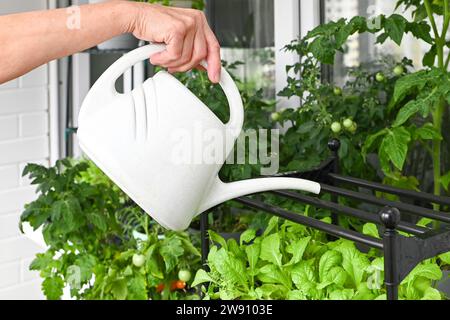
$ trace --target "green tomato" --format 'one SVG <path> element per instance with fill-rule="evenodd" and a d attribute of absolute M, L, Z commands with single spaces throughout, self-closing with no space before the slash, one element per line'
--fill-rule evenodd
<path fill-rule="evenodd" d="M 191 272 L 189 270 L 185 270 L 183 269 L 179 271 L 178 276 L 179 280 L 183 281 L 184 282 L 188 282 L 191 278 Z"/>
<path fill-rule="evenodd" d="M 348 130 L 349 132 L 354 133 L 355 133 L 357 129 L 357 125 L 354 121 L 352 125 Z"/>
<path fill-rule="evenodd" d="M 331 130 L 335 133 L 339 133 L 341 130 L 341 124 L 338 122 L 333 122 L 331 125 Z"/>
<path fill-rule="evenodd" d="M 404 69 L 402 65 L 398 65 L 393 69 L 393 73 L 397 76 L 399 76 L 403 74 L 404 73 Z"/>
<path fill-rule="evenodd" d="M 379 72 L 378 72 L 375 77 L 376 81 L 381 82 L 383 82 L 385 79 L 385 77 L 383 73 Z"/>
<path fill-rule="evenodd" d="M 344 127 L 347 129 L 349 129 L 353 124 L 353 123 L 352 119 L 348 118 L 344 120 L 343 123 Z"/>
<path fill-rule="evenodd" d="M 132 258 L 132 260 L 133 264 L 137 267 L 141 267 L 143 266 L 145 262 L 145 258 L 144 255 L 138 254 L 134 254 Z"/>
<path fill-rule="evenodd" d="M 279 112 L 275 112 L 271 114 L 271 119 L 274 121 L 278 121 L 280 118 L 280 114 Z"/>
<path fill-rule="evenodd" d="M 339 87 L 335 87 L 333 91 L 334 95 L 340 96 L 342 93 L 342 89 Z"/>

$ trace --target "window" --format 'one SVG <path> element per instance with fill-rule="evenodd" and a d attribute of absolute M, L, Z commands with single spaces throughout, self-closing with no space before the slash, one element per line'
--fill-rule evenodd
<path fill-rule="evenodd" d="M 266 97 L 271 98 L 275 98 L 274 23 L 274 0 L 229 0 L 225 1 L 215 0 L 207 0 L 207 13 L 211 26 L 217 37 L 222 47 L 222 59 L 230 63 L 238 61 L 244 62 L 244 64 L 239 66 L 233 73 L 244 81 L 246 85 L 256 89 L 263 89 Z"/>
<path fill-rule="evenodd" d="M 344 77 L 347 68 L 357 66 L 361 64 L 373 61 L 384 56 L 388 53 L 396 59 L 401 59 L 406 56 L 413 61 L 414 66 L 418 68 L 422 66 L 421 57 L 423 56 L 423 52 L 429 49 L 423 42 L 415 39 L 409 34 L 404 37 L 400 47 L 388 39 L 383 45 L 375 44 L 375 35 L 366 34 L 360 35 L 355 34 L 349 40 L 347 44 L 345 53 L 337 55 L 337 59 L 333 71 L 334 81 L 339 84 L 345 81 Z M 374 0 L 325 0 L 324 13 L 325 22 L 335 21 L 341 18 L 345 18 L 349 19 L 357 15 L 368 17 L 375 17 L 381 14 L 391 15 L 394 12 L 396 1 Z M 407 19 L 411 19 L 411 12 L 407 12 L 403 13 L 403 8 L 398 8 L 397 12 L 403 14 Z"/>

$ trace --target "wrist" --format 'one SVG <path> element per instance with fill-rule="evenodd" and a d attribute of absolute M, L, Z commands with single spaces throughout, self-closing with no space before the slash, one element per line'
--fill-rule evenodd
<path fill-rule="evenodd" d="M 113 8 L 112 9 L 114 15 L 120 29 L 120 33 L 123 34 L 128 33 L 132 33 L 135 29 L 136 23 L 138 19 L 139 14 L 139 10 L 137 6 L 139 3 L 131 1 L 126 1 L 121 0 L 117 1 L 113 1 L 110 3 Z"/>

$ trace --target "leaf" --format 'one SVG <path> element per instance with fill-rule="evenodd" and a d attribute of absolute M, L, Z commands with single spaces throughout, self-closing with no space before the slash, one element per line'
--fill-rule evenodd
<path fill-rule="evenodd" d="M 246 246 L 245 249 L 249 266 L 252 276 L 255 275 L 256 271 L 256 264 L 257 264 L 260 253 L 260 244 L 258 243 L 253 243 L 253 244 Z"/>
<path fill-rule="evenodd" d="M 146 284 L 145 277 L 139 274 L 129 280 L 128 281 L 128 287 L 127 291 L 128 291 L 127 299 L 130 300 L 148 300 L 148 296 L 146 288 Z"/>
<path fill-rule="evenodd" d="M 391 16 L 385 19 L 385 22 L 384 27 L 386 32 L 393 41 L 398 45 L 400 45 L 404 34 L 405 32 L 406 24 L 406 20 L 403 16 L 396 14 L 392 14 Z"/>
<path fill-rule="evenodd" d="M 405 123 L 410 117 L 418 112 L 421 108 L 421 101 L 417 100 L 411 100 L 400 109 L 392 126 L 397 127 Z"/>
<path fill-rule="evenodd" d="M 347 274 L 345 270 L 342 267 L 338 266 L 333 266 L 324 276 L 324 281 L 326 282 L 330 282 L 338 286 L 343 287 L 346 282 L 347 278 Z"/>
<path fill-rule="evenodd" d="M 254 290 L 258 299 L 283 299 L 287 296 L 285 295 L 290 293 L 289 289 L 284 286 L 277 284 L 275 284 L 265 283 Z"/>
<path fill-rule="evenodd" d="M 171 271 L 178 265 L 178 258 L 184 254 L 184 248 L 181 241 L 178 237 L 173 236 L 171 237 L 167 237 L 162 241 L 160 249 L 160 253 L 163 258 L 165 265 L 167 273 Z"/>
<path fill-rule="evenodd" d="M 414 134 L 415 138 L 419 138 L 423 140 L 442 140 L 442 137 L 440 133 L 434 126 L 432 123 L 425 123 L 423 126 L 415 130 L 414 129 Z"/>
<path fill-rule="evenodd" d="M 415 38 L 421 39 L 430 44 L 433 44 L 433 39 L 430 34 L 431 28 L 426 21 L 416 22 L 411 23 L 408 22 L 405 30 L 412 33 Z M 426 17 L 426 12 L 425 15 Z"/>
<path fill-rule="evenodd" d="M 323 63 L 328 64 L 333 64 L 335 55 L 336 52 L 334 43 L 329 38 L 325 37 L 317 37 L 317 38 L 313 40 L 309 46 L 309 48 L 311 52 L 317 60 Z"/>
<path fill-rule="evenodd" d="M 422 300 L 442 300 L 441 294 L 440 293 L 437 289 L 430 287 L 425 290 L 424 295 L 421 299 Z"/>
<path fill-rule="evenodd" d="M 315 273 L 313 269 L 306 261 L 303 261 L 298 264 L 291 270 L 291 274 L 292 280 L 298 289 L 302 291 L 306 295 L 311 297 L 317 295 L 317 293 Z"/>
<path fill-rule="evenodd" d="M 448 172 L 444 175 L 440 177 L 440 181 L 445 190 L 447 191 L 449 190 L 450 180 L 450 171 Z"/>
<path fill-rule="evenodd" d="M 181 240 L 183 244 L 184 248 L 186 252 L 189 252 L 195 256 L 196 256 L 200 257 L 201 255 L 200 251 L 194 246 L 190 239 L 181 238 Z"/>
<path fill-rule="evenodd" d="M 341 290 L 336 290 L 331 292 L 329 296 L 330 299 L 333 300 L 351 300 L 355 293 L 353 289 L 343 289 Z"/>
<path fill-rule="evenodd" d="M 425 118 L 429 113 L 431 108 L 437 103 L 443 93 L 444 95 L 448 89 L 447 86 L 447 82 L 446 84 L 435 87 L 428 93 L 414 100 L 411 100 L 400 109 L 393 124 L 393 127 L 397 127 L 401 125 L 406 122 L 409 118 L 418 112 Z"/>
<path fill-rule="evenodd" d="M 222 247 L 226 249 L 227 249 L 227 245 L 225 239 L 218 234 L 211 230 L 208 231 L 208 232 L 210 240 L 218 244 Z"/>
<path fill-rule="evenodd" d="M 440 280 L 442 277 L 442 272 L 438 265 L 434 263 L 428 263 L 424 264 L 421 264 L 416 266 L 402 282 L 403 283 L 405 283 L 411 281 L 416 277 L 423 277 L 427 279 L 434 280 Z"/>
<path fill-rule="evenodd" d="M 357 287 L 361 282 L 363 278 L 364 272 L 370 264 L 366 256 L 362 254 L 355 248 L 354 244 L 348 241 L 346 241 L 334 249 L 338 251 L 342 254 L 342 266 L 352 280 L 353 284 Z"/>
<path fill-rule="evenodd" d="M 435 63 L 437 53 L 436 49 L 436 45 L 432 45 L 429 51 L 424 54 L 422 61 L 423 66 L 433 67 Z"/>
<path fill-rule="evenodd" d="M 63 293 L 64 283 L 63 279 L 59 276 L 55 276 L 47 278 L 42 282 L 42 289 L 47 299 L 52 300 L 59 300 L 61 297 Z"/>
<path fill-rule="evenodd" d="M 419 226 L 426 227 L 431 224 L 432 224 L 434 220 L 429 218 L 421 218 L 417 224 Z"/>
<path fill-rule="evenodd" d="M 295 264 L 301 261 L 304 253 L 306 249 L 311 238 L 310 236 L 294 241 L 286 248 L 287 252 L 291 253 L 292 257 L 288 264 L 291 265 L 291 264 Z"/>
<path fill-rule="evenodd" d="M 114 297 L 118 300 L 125 300 L 127 296 L 128 292 L 127 285 L 127 281 L 124 279 L 118 279 L 113 282 L 111 289 L 111 291 Z"/>
<path fill-rule="evenodd" d="M 389 129 L 385 128 L 376 133 L 368 136 L 364 144 L 361 152 L 363 155 L 365 157 L 369 151 L 376 140 L 380 137 L 384 135 L 389 131 L 387 130 Z"/>
<path fill-rule="evenodd" d="M 277 266 L 272 264 L 268 264 L 260 268 L 258 275 L 258 279 L 264 283 L 272 283 L 281 284 L 288 288 L 292 287 L 291 286 L 291 280 L 289 274 L 280 269 L 281 268 Z"/>
<path fill-rule="evenodd" d="M 248 243 L 250 242 L 254 239 L 256 235 L 256 231 L 253 229 L 248 229 L 241 234 L 240 239 L 240 243 L 241 247 L 244 243 Z"/>
<path fill-rule="evenodd" d="M 213 278 L 204 270 L 203 269 L 199 269 L 196 274 L 194 279 L 191 285 L 191 287 L 194 287 L 200 284 L 208 282 L 214 282 Z"/>
<path fill-rule="evenodd" d="M 248 275 L 243 260 L 237 259 L 230 254 L 223 248 L 218 250 L 211 256 L 211 260 L 208 259 L 209 263 L 221 274 L 222 280 L 227 282 L 231 284 L 235 284 L 242 285 L 248 288 Z"/>
<path fill-rule="evenodd" d="M 48 251 L 44 253 L 38 253 L 34 259 L 31 263 L 29 267 L 30 270 L 36 270 L 38 271 L 43 270 L 51 264 L 53 260 L 53 253 L 50 251 Z"/>
<path fill-rule="evenodd" d="M 280 266 L 282 265 L 282 256 L 280 250 L 280 237 L 278 233 L 274 233 L 264 238 L 261 242 L 261 250 L 260 259 L 265 260 Z"/>
<path fill-rule="evenodd" d="M 53 221 L 58 228 L 61 232 L 66 233 L 70 232 L 76 229 L 80 226 L 79 219 L 81 215 L 81 206 L 78 199 L 72 196 L 71 196 L 66 199 L 57 201 L 52 204 L 51 211 L 51 217 Z M 60 223 L 56 224 L 56 221 L 60 221 Z"/>
<path fill-rule="evenodd" d="M 85 254 L 81 255 L 78 255 L 74 263 L 74 265 L 79 267 L 80 271 L 80 279 L 81 283 L 85 283 L 91 279 L 93 274 L 94 268 L 97 263 L 97 258 L 94 256 L 90 254 Z"/>
<path fill-rule="evenodd" d="M 329 250 L 324 253 L 321 257 L 319 261 L 319 278 L 320 282 L 321 282 L 325 281 L 327 273 L 331 270 L 330 269 L 338 265 L 342 262 L 342 257 L 340 253 L 336 251 L 332 250 Z"/>
<path fill-rule="evenodd" d="M 94 212 L 91 213 L 87 215 L 87 216 L 89 220 L 91 223 L 102 231 L 105 232 L 107 229 L 107 223 L 104 216 L 98 213 Z"/>
<path fill-rule="evenodd" d="M 376 238 L 380 238 L 377 226 L 373 223 L 365 223 L 363 226 L 363 234 L 371 236 Z"/>
<path fill-rule="evenodd" d="M 272 217 L 269 221 L 267 226 L 263 234 L 263 237 L 269 234 L 270 234 L 270 232 L 274 230 L 276 231 L 278 228 L 278 221 L 279 221 L 278 217 Z"/>
<path fill-rule="evenodd" d="M 408 144 L 410 140 L 410 133 L 403 127 L 396 127 L 389 131 L 383 139 L 381 147 L 385 152 L 396 168 L 402 170 L 405 161 L 408 148 Z"/>
<path fill-rule="evenodd" d="M 393 102 L 396 103 L 402 99 L 408 94 L 414 91 L 419 93 L 423 89 L 427 82 L 431 80 L 435 80 L 439 75 L 439 71 L 435 69 L 431 71 L 423 70 L 403 76 L 396 82 L 393 95 Z"/>
<path fill-rule="evenodd" d="M 307 299 L 304 293 L 300 290 L 293 290 L 289 291 L 287 296 L 287 300 L 305 300 Z"/>
<path fill-rule="evenodd" d="M 443 263 L 448 264 L 446 265 L 450 265 L 450 250 L 449 252 L 439 255 L 439 257 Z"/>

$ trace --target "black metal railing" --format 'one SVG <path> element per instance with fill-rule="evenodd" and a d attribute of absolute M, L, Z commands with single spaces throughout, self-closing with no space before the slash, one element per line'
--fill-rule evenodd
<path fill-rule="evenodd" d="M 340 144 L 338 140 L 334 139 L 328 145 L 334 155 L 317 169 L 306 172 L 290 172 L 277 175 L 295 177 L 317 181 L 321 184 L 321 193 L 318 197 L 290 191 L 271 191 L 272 194 L 330 211 L 333 219 L 331 224 L 284 209 L 247 196 L 233 199 L 246 206 L 267 212 L 274 215 L 324 232 L 334 237 L 344 238 L 382 251 L 384 258 L 384 281 L 387 293 L 387 299 L 392 300 L 398 299 L 398 287 L 401 282 L 415 266 L 424 260 L 433 257 L 450 250 L 450 213 L 434 210 L 429 207 L 433 203 L 443 206 L 450 206 L 450 197 L 438 196 L 426 193 L 396 188 L 378 183 L 356 178 L 340 175 L 337 154 Z M 379 225 L 382 230 L 380 239 L 357 232 L 338 225 L 338 215 L 344 215 Z M 209 239 L 207 234 L 208 224 L 208 212 L 202 214 L 200 223 L 202 247 L 202 261 L 205 266 L 209 247 Z M 380 191 L 405 198 L 415 200 L 422 204 L 428 204 L 429 206 L 419 205 L 384 199 L 368 193 L 367 189 L 373 191 Z M 419 226 L 409 221 L 402 220 L 403 213 L 420 217 L 426 217 L 435 222 L 436 228 Z M 338 203 L 338 197 L 370 204 L 376 208 L 377 212 L 363 210 Z M 319 197 L 325 194 L 331 194 L 330 200 L 324 200 Z M 409 235 L 402 235 L 398 231 L 404 232 Z M 365 188 L 365 193 L 359 190 Z"/>

